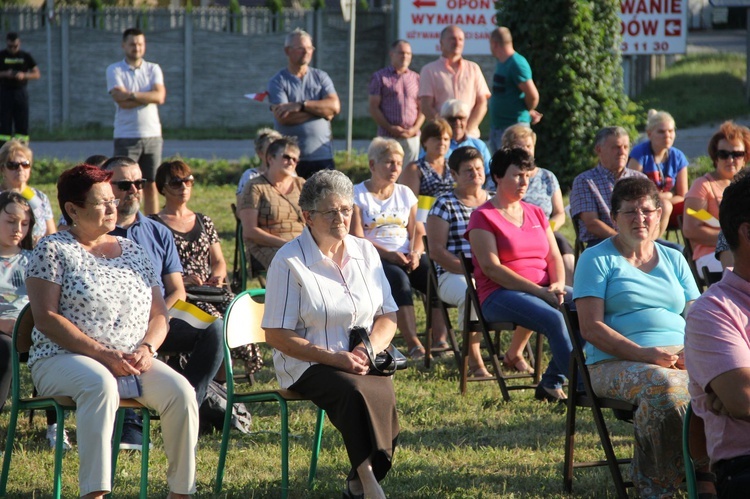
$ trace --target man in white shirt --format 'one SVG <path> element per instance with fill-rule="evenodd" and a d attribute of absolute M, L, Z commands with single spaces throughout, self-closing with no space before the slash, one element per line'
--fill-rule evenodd
<path fill-rule="evenodd" d="M 146 47 L 145 37 L 142 31 L 136 28 L 130 28 L 124 31 L 122 45 L 125 56 L 123 60 L 110 65 L 106 70 L 107 88 L 116 106 L 114 125 L 114 156 L 127 156 L 138 162 L 144 176 L 148 181 L 143 190 L 144 212 L 147 215 L 158 212 L 158 194 L 154 181 L 156 168 L 161 164 L 163 139 L 157 105 L 165 103 L 166 92 L 162 70 L 158 64 L 148 62 L 143 59 Z"/>

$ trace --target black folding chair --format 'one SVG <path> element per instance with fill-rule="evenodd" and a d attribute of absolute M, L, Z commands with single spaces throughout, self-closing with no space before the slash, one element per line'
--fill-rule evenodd
<path fill-rule="evenodd" d="M 467 285 L 467 295 L 462 349 L 460 373 L 460 392 L 465 395 L 468 381 L 487 381 L 496 380 L 500 388 L 504 401 L 510 401 L 510 390 L 535 389 L 541 377 L 541 360 L 543 351 L 542 336 L 536 332 L 536 353 L 532 351 L 529 344 L 526 345 L 530 363 L 534 369 L 534 373 L 504 374 L 501 368 L 501 358 L 498 354 L 500 347 L 500 336 L 503 331 L 514 331 L 517 325 L 511 322 L 489 322 L 484 318 L 473 278 L 473 265 L 471 259 L 461 252 L 460 258 Z M 478 331 L 482 333 L 484 341 L 495 375 L 490 378 L 469 379 L 467 376 L 468 366 L 469 334 L 472 331 Z M 534 383 L 509 385 L 506 381 L 531 378 Z M 471 320 L 471 313 L 472 307 L 476 314 L 477 320 Z M 495 337 L 491 337 L 494 331 Z"/>
<path fill-rule="evenodd" d="M 581 339 L 578 332 L 580 330 L 576 311 L 572 310 L 570 304 L 562 304 L 561 309 L 565 318 L 567 328 L 573 347 L 573 352 L 570 359 L 569 382 L 569 392 L 567 402 L 567 409 L 564 465 L 563 469 L 564 489 L 568 493 L 572 492 L 572 486 L 574 469 L 582 468 L 608 466 L 613 479 L 618 497 L 624 499 L 628 497 L 627 488 L 633 486 L 632 482 L 625 482 L 619 466 L 631 462 L 630 458 L 620 459 L 616 457 L 602 409 L 612 409 L 618 419 L 632 422 L 633 414 L 636 407 L 632 404 L 614 399 L 599 397 L 594 392 L 588 370 L 585 365 L 585 358 Z M 605 456 L 605 460 L 582 462 L 574 462 L 574 455 L 576 425 L 577 407 L 590 407 Z M 577 389 L 579 376 L 582 376 L 584 391 L 578 393 Z"/>
<path fill-rule="evenodd" d="M 437 292 L 438 286 L 438 278 L 435 263 L 429 256 L 429 249 L 426 235 L 423 236 L 424 248 L 428 256 L 429 264 L 429 269 L 427 289 L 425 300 L 426 326 L 426 344 L 425 367 L 430 369 L 432 353 L 436 353 L 448 351 L 452 351 L 459 370 L 461 369 L 461 353 L 448 311 L 449 308 L 454 308 L 456 307 L 444 302 L 440 299 Z M 432 318 L 431 309 L 427 307 L 438 308 L 447 328 L 449 345 L 446 347 L 433 349 L 432 343 L 433 339 L 432 334 Z"/>

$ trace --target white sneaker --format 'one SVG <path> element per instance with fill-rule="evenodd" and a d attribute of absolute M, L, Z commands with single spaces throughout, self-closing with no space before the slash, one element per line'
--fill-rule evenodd
<path fill-rule="evenodd" d="M 50 445 L 50 448 L 55 449 L 56 445 L 57 433 L 57 424 L 55 423 L 47 426 L 46 437 Z M 71 449 L 71 445 L 69 441 L 67 432 L 65 429 L 63 432 L 63 450 L 66 451 Z"/>

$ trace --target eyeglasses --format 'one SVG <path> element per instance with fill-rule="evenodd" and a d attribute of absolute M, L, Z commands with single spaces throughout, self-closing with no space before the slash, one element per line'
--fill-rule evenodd
<path fill-rule="evenodd" d="M 730 157 L 738 160 L 744 158 L 746 153 L 745 151 L 739 151 L 717 150 L 717 157 L 722 160 L 726 160 L 730 158 Z"/>
<path fill-rule="evenodd" d="M 119 190 L 124 191 L 129 191 L 132 186 L 135 186 L 137 190 L 142 190 L 147 181 L 146 179 L 138 179 L 140 180 L 130 181 L 126 180 L 116 181 L 111 182 L 111 186 L 112 185 L 116 186 Z"/>
<path fill-rule="evenodd" d="M 113 199 L 111 200 L 107 200 L 96 202 L 97 203 L 90 202 L 86 203 L 98 208 L 102 207 L 106 209 L 107 206 L 111 206 L 113 208 L 117 208 L 121 200 L 117 199 Z"/>
<path fill-rule="evenodd" d="M 641 216 L 645 216 L 646 218 L 650 218 L 655 215 L 658 210 L 656 209 L 639 209 L 635 210 L 622 211 L 618 213 L 628 218 L 633 218 L 637 215 Z"/>
<path fill-rule="evenodd" d="M 21 161 L 19 162 L 10 161 L 6 162 L 5 167 L 9 170 L 14 171 L 19 169 L 19 167 L 23 167 L 24 169 L 28 169 L 31 167 L 31 163 L 28 161 Z"/>
<path fill-rule="evenodd" d="M 339 213 L 344 219 L 348 218 L 352 215 L 353 209 L 350 207 L 343 207 L 343 208 L 324 211 L 311 210 L 312 213 L 317 213 L 322 216 L 325 220 L 329 221 L 333 221 Z"/>
<path fill-rule="evenodd" d="M 194 183 L 194 176 L 190 175 L 184 178 L 174 177 L 170 178 L 167 184 L 169 187 L 177 189 L 183 184 L 187 187 L 192 187 Z"/>
<path fill-rule="evenodd" d="M 468 117 L 456 116 L 452 116 L 454 117 L 448 117 L 445 119 L 449 122 L 466 121 L 468 120 Z"/>
<path fill-rule="evenodd" d="M 283 159 L 296 164 L 299 160 L 299 158 L 286 154 L 282 154 L 281 156 Z"/>

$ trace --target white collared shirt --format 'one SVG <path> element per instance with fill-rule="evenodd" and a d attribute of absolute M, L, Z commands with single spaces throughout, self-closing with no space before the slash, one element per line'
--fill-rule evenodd
<path fill-rule="evenodd" d="M 311 343 L 332 351 L 349 350 L 349 330 L 356 325 L 370 330 L 376 316 L 397 311 L 378 253 L 369 241 L 349 235 L 344 239 L 345 253 L 341 267 L 322 253 L 306 227 L 302 234 L 282 247 L 277 253 L 268 269 L 265 308 L 262 324 L 263 328 L 279 328 L 291 330 Z M 297 360 L 274 349 L 274 364 L 278 381 L 282 388 L 289 388 L 314 362 Z"/>

